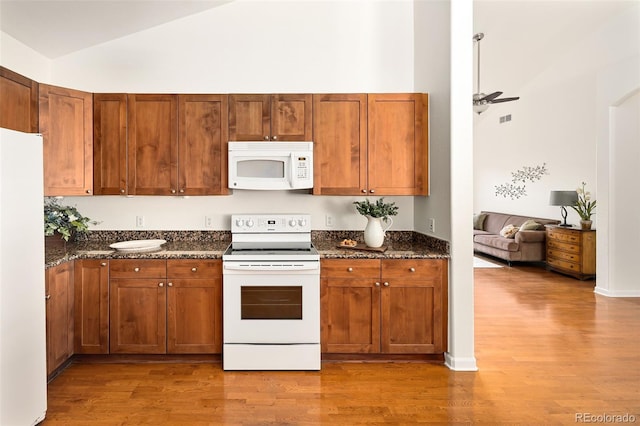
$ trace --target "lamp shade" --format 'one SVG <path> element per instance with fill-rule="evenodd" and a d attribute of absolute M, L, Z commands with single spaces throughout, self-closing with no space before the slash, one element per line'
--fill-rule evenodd
<path fill-rule="evenodd" d="M 550 199 L 549 204 L 553 206 L 572 206 L 576 204 L 578 200 L 578 195 L 576 191 L 550 191 Z"/>

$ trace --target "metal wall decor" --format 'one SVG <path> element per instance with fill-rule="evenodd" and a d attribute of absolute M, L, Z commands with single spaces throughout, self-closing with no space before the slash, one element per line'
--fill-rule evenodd
<path fill-rule="evenodd" d="M 534 167 L 526 166 L 511 173 L 512 177 L 511 182 L 499 185 L 496 185 L 495 197 L 502 195 L 504 198 L 517 199 L 527 195 L 526 190 L 526 182 L 534 182 L 540 180 L 545 175 L 549 174 L 545 163 L 542 164 Z"/>

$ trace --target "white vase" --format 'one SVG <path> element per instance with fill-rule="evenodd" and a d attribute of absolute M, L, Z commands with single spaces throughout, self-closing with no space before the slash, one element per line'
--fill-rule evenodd
<path fill-rule="evenodd" d="M 367 224 L 364 231 L 364 241 L 367 246 L 375 248 L 381 247 L 384 241 L 385 233 L 392 225 L 392 220 L 389 216 L 388 221 L 388 226 L 383 229 L 382 224 L 382 218 L 377 218 L 366 216 L 368 220 Z"/>

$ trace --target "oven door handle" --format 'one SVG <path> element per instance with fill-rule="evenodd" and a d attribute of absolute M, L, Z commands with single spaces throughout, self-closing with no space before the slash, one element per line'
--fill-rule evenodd
<path fill-rule="evenodd" d="M 223 268 L 227 270 L 250 271 L 290 271 L 311 270 L 315 270 L 319 269 L 319 263 L 290 264 L 266 264 L 244 263 L 223 263 Z"/>

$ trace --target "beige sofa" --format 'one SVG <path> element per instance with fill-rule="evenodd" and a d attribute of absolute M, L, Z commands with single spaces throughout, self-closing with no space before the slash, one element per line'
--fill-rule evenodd
<path fill-rule="evenodd" d="M 485 215 L 484 220 L 476 215 L 474 219 L 474 252 L 487 254 L 507 261 L 510 266 L 512 261 L 545 261 L 545 245 L 546 233 L 544 225 L 560 224 L 559 220 L 548 219 L 493 212 L 483 211 L 479 215 Z M 530 219 L 539 225 L 535 230 L 518 230 L 512 238 L 505 238 L 499 234 L 508 224 L 519 228 Z M 528 225 L 536 226 L 529 221 Z"/>

